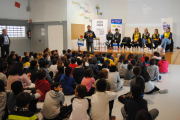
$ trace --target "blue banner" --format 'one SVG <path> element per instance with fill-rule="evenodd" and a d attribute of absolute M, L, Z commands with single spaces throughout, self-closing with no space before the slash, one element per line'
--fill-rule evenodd
<path fill-rule="evenodd" d="M 80 46 L 84 46 L 84 39 L 79 38 L 77 43 L 79 47 Z"/>
<path fill-rule="evenodd" d="M 122 19 L 111 19 L 111 24 L 122 24 Z"/>

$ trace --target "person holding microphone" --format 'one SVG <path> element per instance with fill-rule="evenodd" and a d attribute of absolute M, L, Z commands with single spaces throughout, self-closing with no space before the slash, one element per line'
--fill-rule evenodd
<path fill-rule="evenodd" d="M 92 30 L 91 32 L 91 27 L 89 24 L 87 27 L 88 31 L 84 33 L 84 38 L 86 39 L 87 51 L 89 51 L 89 47 L 91 47 L 91 51 L 93 55 L 94 53 L 94 48 L 93 39 L 97 37 L 96 36 L 94 32 Z"/>

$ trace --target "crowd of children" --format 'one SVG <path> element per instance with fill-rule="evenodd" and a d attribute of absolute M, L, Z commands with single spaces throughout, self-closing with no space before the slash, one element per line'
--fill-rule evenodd
<path fill-rule="evenodd" d="M 69 118 L 69 120 L 114 120 L 117 118 L 111 114 L 114 104 L 114 100 L 117 96 L 116 92 L 122 90 L 123 86 L 130 86 L 130 91 L 118 97 L 118 99 L 124 106 L 121 110 L 123 117 L 127 120 L 142 120 L 142 117 L 147 117 L 147 120 L 155 119 L 158 115 L 159 111 L 155 109 L 148 111 L 147 101 L 143 99 L 145 94 L 151 94 L 158 91 L 160 94 L 167 93 L 169 90 L 162 90 L 153 84 L 153 80 L 159 82 L 161 79 L 160 73 L 167 74 L 169 65 L 165 55 L 161 56 L 158 52 L 154 52 L 151 60 L 144 52 L 142 58 L 138 55 L 133 55 L 131 52 L 127 57 L 123 54 L 117 54 L 118 58 L 113 58 L 112 53 L 99 53 L 94 55 L 88 52 L 77 52 L 73 51 L 71 55 L 71 50 L 63 50 L 60 56 L 58 50 L 51 50 L 47 48 L 42 52 L 37 53 L 29 52 L 31 53 L 25 52 L 23 58 L 13 51 L 12 51 L 10 55 L 5 55 L 0 58 L 0 120 L 10 119 L 17 120 L 27 119 L 28 120 L 34 120 L 38 119 L 35 113 L 41 112 L 44 120 L 61 120 L 65 118 Z M 65 95 L 75 95 L 71 100 L 71 104 L 69 105 L 65 104 Z M 44 102 L 42 109 L 37 109 L 37 102 Z M 84 98 L 91 95 L 91 99 Z"/>

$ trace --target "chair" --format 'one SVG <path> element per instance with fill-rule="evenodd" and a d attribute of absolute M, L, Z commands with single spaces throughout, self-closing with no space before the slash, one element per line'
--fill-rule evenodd
<path fill-rule="evenodd" d="M 171 41 L 171 44 L 167 44 L 166 46 L 166 50 L 170 50 L 170 52 L 173 52 L 174 45 L 173 38 Z"/>
<path fill-rule="evenodd" d="M 125 46 L 124 47 L 125 50 L 126 45 L 130 50 L 131 46 L 131 43 L 130 45 L 131 41 L 131 38 L 129 37 L 124 37 L 121 43 L 121 47 Z"/>

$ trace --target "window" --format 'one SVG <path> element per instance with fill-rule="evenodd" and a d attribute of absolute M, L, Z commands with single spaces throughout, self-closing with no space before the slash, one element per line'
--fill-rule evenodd
<path fill-rule="evenodd" d="M 7 31 L 8 36 L 11 37 L 25 37 L 26 36 L 25 33 L 25 26 L 10 26 L 0 25 L 0 34 L 2 34 L 2 29 L 6 29 Z"/>
<path fill-rule="evenodd" d="M 5 25 L 0 25 L 0 34 L 2 34 L 2 30 L 7 28 L 6 27 Z"/>

